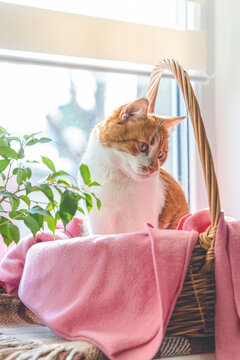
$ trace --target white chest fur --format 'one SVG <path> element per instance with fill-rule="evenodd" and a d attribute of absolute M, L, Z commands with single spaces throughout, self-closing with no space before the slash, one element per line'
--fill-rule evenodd
<path fill-rule="evenodd" d="M 124 158 L 125 154 L 119 154 L 120 152 L 111 148 L 104 148 L 99 142 L 98 130 L 96 128 L 91 135 L 86 152 L 82 159 L 82 163 L 84 163 L 89 167 L 92 178 L 101 184 L 101 187 L 95 187 L 94 191 L 101 201 L 102 206 L 100 212 L 95 206 L 89 214 L 89 226 L 92 234 L 105 234 L 131 232 L 140 232 L 145 231 L 144 223 L 148 222 L 157 228 L 158 222 L 158 216 L 164 205 L 165 198 L 163 185 L 158 174 L 154 176 L 141 180 L 134 180 L 129 176 L 124 175 L 121 171 L 124 165 Z"/>

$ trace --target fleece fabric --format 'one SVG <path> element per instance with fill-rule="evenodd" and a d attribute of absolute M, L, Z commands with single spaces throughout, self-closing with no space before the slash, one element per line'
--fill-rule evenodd
<path fill-rule="evenodd" d="M 80 234 L 81 223 L 75 218 L 67 228 L 67 233 L 60 229 L 56 230 L 56 241 L 51 234 L 37 234 L 36 242 L 29 236 L 10 251 L 2 261 L 0 267 L 0 279 L 1 283 L 9 293 L 17 293 L 25 305 L 29 308 L 55 333 L 69 340 L 83 339 L 95 343 L 111 360 L 146 360 L 151 359 L 160 347 L 170 317 L 183 284 L 192 251 L 198 238 L 198 233 L 194 231 L 157 230 L 146 224 L 146 233 L 133 233 L 103 236 L 81 237 L 71 238 Z"/>
<path fill-rule="evenodd" d="M 224 218 L 224 214 L 222 213 L 219 220 L 215 243 L 215 270 L 216 292 L 215 321 L 215 336 L 216 360 L 240 360 L 240 222 L 229 218 Z M 209 212 L 206 209 L 190 216 L 188 215 L 181 220 L 179 228 L 186 231 L 195 230 L 202 233 L 210 224 Z"/>

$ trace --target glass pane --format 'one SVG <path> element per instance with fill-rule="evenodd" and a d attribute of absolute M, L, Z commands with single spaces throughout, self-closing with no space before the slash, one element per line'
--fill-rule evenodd
<path fill-rule="evenodd" d="M 93 127 L 99 122 L 107 118 L 115 108 L 141 97 L 146 97 L 149 77 L 116 73 L 81 70 L 72 70 L 60 68 L 7 63 L 0 63 L 0 96 L 1 100 L 0 113 L 0 125 L 7 129 L 12 135 L 19 136 L 38 132 L 42 132 L 41 136 L 46 136 L 52 138 L 53 142 L 26 147 L 26 155 L 29 160 L 41 160 L 40 155 L 46 156 L 53 160 L 57 170 L 65 170 L 77 178 L 80 160 L 86 147 L 89 135 Z M 174 129 L 171 133 L 168 159 L 164 166 L 176 179 L 182 180 L 183 184 L 188 184 L 187 173 L 181 170 L 188 160 L 181 161 L 183 152 L 180 152 L 183 130 Z M 160 87 L 155 109 L 156 113 L 167 116 L 178 115 L 179 101 L 177 95 L 175 79 L 163 78 L 160 83 Z M 42 164 L 33 164 L 32 168 L 35 181 L 44 178 L 48 173 L 47 168 Z M 182 114 L 186 114 L 185 110 Z"/>
<path fill-rule="evenodd" d="M 137 98 L 146 96 L 149 78 L 145 76 L 82 70 L 71 70 L 60 68 L 25 65 L 19 65 L 8 63 L 0 63 L 0 95 L 1 99 L 0 116 L 0 124 L 13 134 L 21 136 L 41 131 L 47 136 L 52 138 L 54 142 L 29 148 L 29 159 L 35 159 L 39 153 L 46 156 L 50 154 L 57 166 L 76 175 L 79 162 L 87 143 L 90 131 L 96 124 L 109 116 L 114 109 Z M 175 79 L 163 78 L 160 83 L 155 112 L 165 116 L 177 116 L 178 107 L 176 95 L 176 88 Z M 176 130 L 171 132 L 169 156 L 165 166 L 176 178 L 179 172 L 176 139 Z M 43 169 L 38 169 L 39 175 L 44 175 Z"/>
<path fill-rule="evenodd" d="M 59 68 L 25 65 L 19 65 L 8 63 L 0 63 L 0 75 L 1 79 L 0 86 L 1 105 L 0 110 L 0 121 L 2 126 L 7 128 L 10 133 L 21 136 L 40 131 L 52 138 L 55 142 L 43 145 L 35 146 L 29 150 L 29 158 L 35 158 L 38 152 L 44 155 L 50 154 L 58 166 L 74 173 L 79 162 L 86 145 L 89 133 L 96 123 L 103 120 L 116 108 L 141 96 L 146 96 L 148 78 L 140 76 L 80 70 L 71 70 Z"/>

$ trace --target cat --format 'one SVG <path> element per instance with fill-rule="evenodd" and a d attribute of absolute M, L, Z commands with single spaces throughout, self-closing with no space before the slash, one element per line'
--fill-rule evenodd
<path fill-rule="evenodd" d="M 91 234 L 110 234 L 130 232 L 140 232 L 145 231 L 145 222 L 149 223 L 159 229 L 176 229 L 180 218 L 190 212 L 182 189 L 169 173 L 161 167 L 166 160 L 168 152 L 168 134 L 170 129 L 186 117 L 168 118 L 148 113 L 148 102 L 147 98 L 142 98 L 116 109 L 105 121 L 98 123 L 91 133 L 86 150 L 81 161 L 89 167 L 92 178 L 102 185 L 94 188 L 94 192 L 101 201 L 101 207 L 100 212 L 95 206 L 90 213 L 88 220 Z"/>

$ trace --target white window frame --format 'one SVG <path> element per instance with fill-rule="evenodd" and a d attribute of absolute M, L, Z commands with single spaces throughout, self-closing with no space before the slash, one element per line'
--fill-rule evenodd
<path fill-rule="evenodd" d="M 66 13 L 62 12 L 0 2 L 0 61 L 5 61 L 71 68 L 129 73 L 149 76 L 154 64 L 162 58 L 174 58 L 185 68 L 197 70 L 197 72 L 190 72 L 190 80 L 205 81 L 203 73 L 206 69 L 206 37 L 203 31 L 182 30 L 170 29 L 154 26 L 144 25 L 83 15 Z M 191 207 L 195 210 L 197 199 L 191 196 L 196 192 L 197 175 L 200 166 L 195 165 L 197 155 L 192 152 L 190 156 L 190 166 L 192 166 L 190 173 L 190 181 Z M 168 73 L 164 73 L 165 77 L 173 77 Z M 191 134 L 190 145 L 194 141 Z"/>
<path fill-rule="evenodd" d="M 162 58 L 173 58 L 177 60 L 185 67 L 190 69 L 205 70 L 206 41 L 204 32 L 200 31 L 179 30 L 106 19 L 77 14 L 73 14 L 56 11 L 0 2 L 0 49 L 14 50 L 45 54 L 71 56 L 69 57 L 111 60 L 153 65 Z"/>

